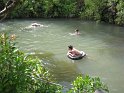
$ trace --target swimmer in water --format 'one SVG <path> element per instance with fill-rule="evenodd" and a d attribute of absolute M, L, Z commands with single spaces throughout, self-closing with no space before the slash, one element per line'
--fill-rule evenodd
<path fill-rule="evenodd" d="M 42 27 L 49 27 L 41 24 L 36 23 L 32 23 L 32 24 L 25 28 L 27 28 L 27 29 L 31 28 Z"/>
<path fill-rule="evenodd" d="M 80 33 L 78 29 L 76 29 L 74 33 L 68 33 L 71 35 L 80 35 Z"/>

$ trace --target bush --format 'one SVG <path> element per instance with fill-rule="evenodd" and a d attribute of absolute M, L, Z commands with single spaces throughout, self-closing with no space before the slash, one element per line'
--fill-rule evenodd
<path fill-rule="evenodd" d="M 53 82 L 52 78 L 51 80 L 51 75 L 49 73 L 42 65 L 39 59 L 26 58 L 26 56 L 22 52 L 17 49 L 14 42 L 12 41 L 15 39 L 15 35 L 13 35 L 10 37 L 9 37 L 5 34 L 1 34 L 0 37 L 0 93 L 56 93 L 54 92 L 60 93 L 60 91 L 62 87 L 59 85 Z"/>
<path fill-rule="evenodd" d="M 123 9 L 124 5 L 124 1 L 122 0 L 120 0 L 118 5 L 117 6 L 117 12 L 118 10 L 117 14 L 117 18 L 115 20 L 116 24 L 120 25 L 124 25 L 124 7 Z"/>
<path fill-rule="evenodd" d="M 106 2 L 103 0 L 85 0 L 85 9 L 82 13 L 81 11 L 81 18 L 86 19 L 100 20 L 101 20 L 101 16 L 103 16 L 101 14 L 103 10 L 106 6 Z"/>
<path fill-rule="evenodd" d="M 72 82 L 73 87 L 67 92 L 70 93 L 93 93 L 97 90 L 104 90 L 108 92 L 109 92 L 108 87 L 101 82 L 100 79 L 101 78 L 94 77 L 96 78 L 91 78 L 91 77 L 87 75 L 85 76 L 81 76 L 81 75 L 77 77 L 76 80 L 74 80 L 73 84 Z"/>

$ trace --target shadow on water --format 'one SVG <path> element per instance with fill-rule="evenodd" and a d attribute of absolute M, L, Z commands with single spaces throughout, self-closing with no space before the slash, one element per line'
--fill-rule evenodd
<path fill-rule="evenodd" d="M 75 77 L 79 75 L 79 72 L 76 65 L 75 66 L 75 62 L 74 64 L 73 61 L 58 60 L 58 59 L 54 57 L 54 54 L 50 52 L 41 53 L 37 53 L 33 52 L 35 53 L 28 53 L 28 56 L 26 57 L 40 58 L 38 59 L 42 60 L 42 63 L 45 67 L 46 68 L 48 69 L 51 74 L 52 74 L 54 78 L 57 78 L 55 79 L 61 83 L 66 82 L 64 81 L 69 82 L 70 82 L 75 79 Z"/>

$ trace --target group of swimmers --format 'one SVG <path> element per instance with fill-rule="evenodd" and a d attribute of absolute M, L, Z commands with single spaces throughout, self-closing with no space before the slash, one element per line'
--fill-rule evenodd
<path fill-rule="evenodd" d="M 71 45 L 69 46 L 68 47 L 68 53 L 66 53 L 74 57 L 77 56 L 81 55 L 80 51 L 75 48 Z M 48 27 L 41 24 L 36 23 L 32 23 L 31 25 L 26 28 L 30 28 L 41 27 Z M 78 29 L 76 29 L 74 33 L 70 33 L 70 35 L 80 35 L 80 33 Z"/>
<path fill-rule="evenodd" d="M 81 51 L 78 50 L 71 45 L 70 46 L 69 44 L 68 49 L 67 55 L 69 55 L 73 57 L 76 57 L 82 55 Z M 70 35 L 80 35 L 81 34 L 77 28 L 74 33 L 70 33 Z"/>
<path fill-rule="evenodd" d="M 69 45 L 68 48 L 68 53 L 67 54 L 72 56 L 73 57 L 81 55 L 80 51 L 75 48 L 71 45 Z M 45 26 L 41 24 L 36 23 L 32 23 L 32 24 L 25 28 L 30 28 L 43 27 L 47 27 L 49 26 Z M 76 29 L 74 33 L 70 33 L 70 35 L 80 35 L 80 33 L 78 29 Z M 13 41 L 16 37 L 14 33 L 12 36 L 11 34 L 11 38 Z"/>
<path fill-rule="evenodd" d="M 35 22 L 30 25 L 26 27 L 27 29 L 30 28 L 43 27 L 49 27 Z M 76 29 L 74 33 L 68 33 L 71 35 L 80 35 L 80 33 L 78 29 Z"/>

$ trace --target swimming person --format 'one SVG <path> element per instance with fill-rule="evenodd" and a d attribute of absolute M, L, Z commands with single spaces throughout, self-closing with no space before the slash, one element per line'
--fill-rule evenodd
<path fill-rule="evenodd" d="M 40 27 L 42 25 L 37 23 L 32 23 L 31 26 L 38 27 Z"/>
<path fill-rule="evenodd" d="M 75 57 L 81 55 L 81 52 L 75 48 L 71 45 L 68 46 L 68 51 L 67 55 L 69 55 L 73 57 Z"/>
<path fill-rule="evenodd" d="M 39 27 L 49 27 L 35 22 L 33 23 L 27 27 L 25 28 L 27 29 Z"/>
<path fill-rule="evenodd" d="M 80 33 L 78 29 L 76 29 L 75 32 L 76 35 L 80 35 Z"/>
<path fill-rule="evenodd" d="M 71 35 L 80 35 L 80 33 L 78 29 L 76 29 L 74 33 L 68 33 Z"/>

